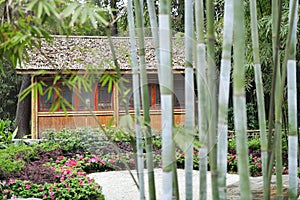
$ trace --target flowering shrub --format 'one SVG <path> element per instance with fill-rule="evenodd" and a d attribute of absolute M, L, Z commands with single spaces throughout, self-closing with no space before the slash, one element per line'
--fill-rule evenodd
<path fill-rule="evenodd" d="M 261 176 L 262 174 L 262 163 L 261 158 L 252 154 L 250 154 L 249 157 L 250 171 L 250 175 L 253 176 Z"/>
<path fill-rule="evenodd" d="M 237 173 L 237 156 L 236 154 L 232 154 L 228 153 L 227 156 L 227 171 L 230 173 Z"/>
<path fill-rule="evenodd" d="M 75 199 L 79 200 L 90 199 L 100 200 L 105 199 L 101 192 L 101 187 L 88 177 L 84 176 L 80 176 L 78 177 L 71 177 L 61 182 L 56 183 L 52 184 L 47 183 L 43 184 L 36 184 L 28 181 L 24 181 L 11 179 L 7 182 L 6 181 L 0 182 L 1 194 L 2 199 L 10 199 L 22 197 L 23 198 L 39 198 L 48 200 L 71 199 Z"/>
<path fill-rule="evenodd" d="M 86 172 L 83 171 L 81 167 L 84 161 L 79 159 L 80 160 L 72 159 L 68 159 L 63 156 L 59 156 L 55 163 L 48 163 L 44 166 L 49 168 L 55 172 L 53 176 L 56 181 L 53 183 L 37 184 L 29 181 L 25 181 L 10 179 L 9 181 L 5 181 L 1 182 L 2 199 L 6 199 L 19 197 L 28 198 L 33 197 L 52 200 L 57 199 L 105 199 L 101 192 L 101 187 L 88 177 L 87 176 Z"/>

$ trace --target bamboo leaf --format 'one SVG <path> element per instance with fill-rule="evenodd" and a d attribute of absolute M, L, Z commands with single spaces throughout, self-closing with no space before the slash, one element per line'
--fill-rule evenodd
<path fill-rule="evenodd" d="M 89 12 L 90 21 L 95 29 L 97 28 L 97 23 L 95 19 L 95 15 L 94 17 L 95 13 L 91 12 Z"/>
<path fill-rule="evenodd" d="M 80 20 L 81 24 L 85 23 L 88 15 L 88 11 L 90 11 L 86 8 L 84 8 L 81 13 L 81 22 Z"/>
<path fill-rule="evenodd" d="M 43 5 L 43 8 L 45 12 L 48 16 L 50 16 L 50 12 L 47 4 L 46 1 Z"/>
<path fill-rule="evenodd" d="M 76 9 L 79 5 L 77 2 L 75 3 L 70 4 L 72 5 L 67 6 L 67 7 L 64 11 L 63 9 L 62 16 L 63 17 L 67 17 L 71 15 L 71 14 L 75 12 L 75 13 L 77 12 Z"/>
<path fill-rule="evenodd" d="M 32 10 L 35 5 L 39 0 L 33 0 L 35 1 L 30 1 L 32 2 L 28 3 L 26 9 L 28 10 Z"/>
<path fill-rule="evenodd" d="M 112 126 L 114 121 L 114 117 L 111 117 L 109 121 L 107 126 L 110 127 Z"/>
<path fill-rule="evenodd" d="M 78 19 L 81 13 L 82 9 L 82 7 L 79 7 L 74 13 L 72 16 L 72 19 L 70 23 L 68 24 L 71 26 L 73 26 L 74 22 L 76 22 Z"/>
<path fill-rule="evenodd" d="M 97 19 L 105 26 L 108 26 L 109 22 L 108 24 L 108 21 L 107 21 L 97 13 L 94 14 L 94 15 L 96 18 Z"/>
<path fill-rule="evenodd" d="M 61 76 L 60 75 L 56 75 L 54 78 L 53 84 L 56 84 L 58 80 L 59 81 L 61 78 Z"/>
<path fill-rule="evenodd" d="M 38 5 L 37 16 L 39 18 L 41 18 L 43 11 L 43 4 L 41 0 Z"/>
<path fill-rule="evenodd" d="M 16 136 L 18 131 L 18 127 L 16 127 L 16 128 L 12 134 L 12 138 L 13 140 Z"/>

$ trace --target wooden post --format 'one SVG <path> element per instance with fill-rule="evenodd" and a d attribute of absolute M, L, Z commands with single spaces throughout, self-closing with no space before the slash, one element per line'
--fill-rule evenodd
<path fill-rule="evenodd" d="M 38 97 L 36 88 L 33 87 L 31 93 L 31 134 L 33 139 L 37 139 L 39 138 L 38 127 L 38 105 Z M 33 75 L 31 78 L 31 85 L 33 85 L 36 81 L 36 79 Z"/>

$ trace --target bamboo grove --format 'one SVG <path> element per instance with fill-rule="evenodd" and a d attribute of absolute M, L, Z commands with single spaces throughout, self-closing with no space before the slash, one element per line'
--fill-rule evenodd
<path fill-rule="evenodd" d="M 297 47 L 298 1 L 294 0 L 289 1 L 287 32 L 284 38 L 281 37 L 283 12 L 284 3 L 279 0 L 271 0 L 272 41 L 268 45 L 272 46 L 272 71 L 273 75 L 270 96 L 270 104 L 265 104 L 263 78 L 261 63 L 261 53 L 260 44 L 263 38 L 259 38 L 259 30 L 257 4 L 256 0 L 245 1 L 239 0 L 224 0 L 221 8 L 212 0 L 184 0 L 184 7 L 185 77 L 185 117 L 183 149 L 185 153 L 185 193 L 186 199 L 207 199 L 207 175 L 208 165 L 211 172 L 213 199 L 227 199 L 226 186 L 227 160 L 228 120 L 229 99 L 233 98 L 234 116 L 234 127 L 237 141 L 238 166 L 240 194 L 240 199 L 252 199 L 250 183 L 247 139 L 246 86 L 246 65 L 253 65 L 254 72 L 261 146 L 264 199 L 270 199 L 270 182 L 273 166 L 276 165 L 276 193 L 277 199 L 283 199 L 281 174 L 282 168 L 282 133 L 284 129 L 282 123 L 282 111 L 283 99 L 287 97 L 288 113 L 288 124 L 285 128 L 288 134 L 289 199 L 297 199 L 298 189 L 297 169 L 299 164 L 297 114 L 297 59 L 296 45 Z M 174 129 L 172 99 L 172 45 L 171 40 L 173 36 L 171 14 L 171 0 L 159 0 L 158 12 L 156 16 L 153 2 L 147 1 L 152 33 L 158 64 L 162 108 L 162 149 L 163 193 L 161 197 L 156 196 L 153 182 L 149 182 L 149 199 L 179 199 L 177 178 L 174 151 L 176 133 Z M 130 28 L 130 37 L 135 38 L 135 29 L 141 44 L 143 37 L 144 25 L 139 22 L 141 16 L 140 11 L 143 0 L 134 0 L 134 7 L 137 26 Z M 193 194 L 192 169 L 192 153 L 195 148 L 200 152 L 199 161 L 199 194 Z M 222 31 L 216 32 L 215 21 L 215 9 L 224 9 Z M 222 38 L 220 66 L 217 66 L 216 57 L 217 46 L 216 41 L 217 33 Z M 246 45 L 246 34 L 251 35 L 251 49 Z M 144 187 L 140 187 L 141 200 L 145 198 Z M 128 0 L 128 13 L 132 12 L 132 2 Z M 143 77 L 143 59 L 141 59 L 140 67 L 141 77 Z M 141 122 L 136 117 L 136 126 L 139 127 Z M 245 57 L 251 53 L 251 61 Z M 137 49 L 141 51 L 144 47 L 140 45 Z M 137 131 L 137 141 L 141 136 Z M 140 176 L 140 185 L 144 183 Z M 129 25 L 133 18 L 128 18 Z M 136 56 L 132 50 L 132 57 Z M 232 98 L 230 91 L 232 85 Z M 250 17 L 246 16 L 250 11 Z M 194 113 L 198 113 L 197 119 Z M 196 140 L 198 145 L 194 146 Z M 131 40 L 134 46 L 135 41 Z"/>

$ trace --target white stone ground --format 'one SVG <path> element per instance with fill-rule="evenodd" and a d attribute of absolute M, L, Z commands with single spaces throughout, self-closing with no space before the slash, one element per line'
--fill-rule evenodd
<path fill-rule="evenodd" d="M 135 185 L 133 180 L 130 175 L 128 171 L 112 171 L 110 172 L 95 173 L 88 175 L 93 178 L 94 178 L 96 182 L 102 186 L 103 195 L 104 193 L 106 200 L 139 200 L 139 193 L 137 188 Z M 156 191 L 157 199 L 161 199 L 162 193 L 162 169 L 155 169 L 155 177 Z M 183 169 L 178 169 L 178 179 L 180 195 L 180 199 L 185 199 L 185 173 Z M 199 199 L 199 175 L 198 171 L 193 171 L 193 199 Z M 211 190 L 211 177 L 208 171 L 207 178 L 207 199 L 212 199 L 211 196 L 212 191 Z M 239 176 L 237 175 L 227 174 L 227 185 L 229 185 L 239 181 Z M 146 184 L 148 179 L 147 176 L 147 171 L 146 169 L 144 174 L 145 180 Z M 148 195 L 148 189 L 149 188 L 145 187 L 146 193 L 146 198 Z M 135 176 L 136 178 L 136 171 L 132 171 Z"/>

